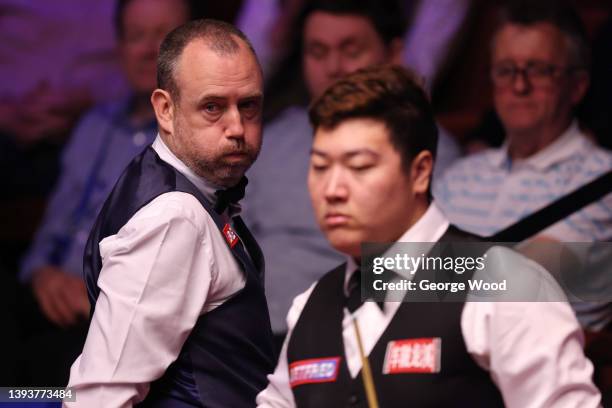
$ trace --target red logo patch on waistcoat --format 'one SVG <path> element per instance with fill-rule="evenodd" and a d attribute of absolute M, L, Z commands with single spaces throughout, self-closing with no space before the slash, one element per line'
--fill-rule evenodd
<path fill-rule="evenodd" d="M 232 248 L 238 243 L 239 239 L 238 235 L 236 233 L 229 224 L 225 224 L 224 228 L 223 229 L 223 233 L 227 242 L 230 246 L 230 248 Z"/>
<path fill-rule="evenodd" d="M 440 371 L 441 343 L 441 338 L 418 338 L 416 339 L 407 339 L 390 341 L 387 346 L 383 368 L 383 374 L 420 373 L 436 373 Z"/>

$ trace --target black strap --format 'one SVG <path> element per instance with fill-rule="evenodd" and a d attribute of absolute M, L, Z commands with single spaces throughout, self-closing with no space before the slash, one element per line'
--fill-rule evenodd
<path fill-rule="evenodd" d="M 558 199 L 552 203 L 499 232 L 489 237 L 487 240 L 501 242 L 520 242 L 530 237 L 561 220 L 584 207 L 598 200 L 612 191 L 612 170 L 611 170 L 572 192 Z"/>

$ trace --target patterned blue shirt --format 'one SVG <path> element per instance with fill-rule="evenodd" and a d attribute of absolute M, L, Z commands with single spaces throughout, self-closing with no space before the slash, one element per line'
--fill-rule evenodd
<path fill-rule="evenodd" d="M 527 159 L 512 163 L 507 152 L 507 145 L 468 157 L 458 162 L 447 171 L 444 176 L 434 184 L 434 195 L 438 204 L 452 223 L 468 231 L 485 236 L 492 235 L 592 180 L 612 168 L 612 153 L 597 146 L 582 134 L 574 122 L 556 141 Z M 612 193 L 600 200 L 548 228 L 543 233 L 560 241 L 571 242 L 582 242 L 605 241 L 612 238 Z"/>
<path fill-rule="evenodd" d="M 30 280 L 33 271 L 43 266 L 50 265 L 58 266 L 72 274 L 81 276 L 84 248 L 91 228 L 103 203 L 128 163 L 148 145 L 153 141 L 157 132 L 155 120 L 139 127 L 131 126 L 128 115 L 131 100 L 127 99 L 118 103 L 99 105 L 83 116 L 73 133 L 62 155 L 62 168 L 60 177 L 47 205 L 45 215 L 33 242 L 21 265 L 20 280 L 25 283 Z"/>

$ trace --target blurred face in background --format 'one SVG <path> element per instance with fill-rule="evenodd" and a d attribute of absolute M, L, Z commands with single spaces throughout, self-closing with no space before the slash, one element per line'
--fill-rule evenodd
<path fill-rule="evenodd" d="M 122 66 L 129 83 L 137 94 L 150 94 L 156 87 L 156 65 L 159 47 L 166 34 L 176 27 L 188 21 L 189 17 L 189 11 L 184 1 L 168 0 L 132 0 L 125 7 L 121 21 L 122 27 L 122 34 L 119 39 L 119 49 Z"/>
<path fill-rule="evenodd" d="M 394 40 L 391 45 L 387 46 L 368 18 L 358 15 L 345 14 L 339 15 L 320 11 L 316 11 L 307 17 L 304 28 L 303 59 L 303 68 L 306 84 L 311 98 L 315 98 L 338 79 L 358 69 L 373 65 L 387 63 L 399 63 L 402 45 L 401 39 Z"/>
<path fill-rule="evenodd" d="M 559 29 L 548 23 L 537 23 L 529 26 L 505 24 L 497 33 L 494 39 L 492 57 L 492 77 L 494 85 L 494 100 L 496 109 L 509 136 L 524 134 L 533 135 L 554 133 L 560 135 L 569 124 L 573 115 L 572 109 L 582 98 L 588 86 L 588 76 L 577 68 L 571 57 L 569 41 Z"/>

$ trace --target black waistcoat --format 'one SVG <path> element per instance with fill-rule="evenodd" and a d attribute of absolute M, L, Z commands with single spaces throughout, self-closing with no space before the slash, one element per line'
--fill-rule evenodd
<path fill-rule="evenodd" d="M 234 227 L 251 257 L 239 243 L 230 249 L 246 276 L 245 287 L 234 296 L 215 309 L 200 316 L 185 343 L 176 361 L 170 365 L 163 376 L 151 384 L 151 389 L 142 406 L 163 408 L 178 407 L 254 407 L 256 394 L 267 385 L 266 375 L 273 370 L 273 344 L 268 312 L 263 287 L 263 259 L 261 251 L 250 233 L 239 217 L 234 217 Z M 86 247 L 84 259 L 84 274 L 93 315 L 95 304 L 100 290 L 96 283 L 102 266 L 99 250 L 99 242 L 106 237 L 117 233 L 138 210 L 163 193 L 177 191 L 192 194 L 210 215 L 222 234 L 225 223 L 198 189 L 181 174 L 159 158 L 153 149 L 149 147 L 132 161 L 117 183 L 103 207 L 92 230 Z"/>
<path fill-rule="evenodd" d="M 379 402 L 380 408 L 407 407 L 503 407 L 502 397 L 487 372 L 476 364 L 467 351 L 461 330 L 460 322 L 465 298 L 454 298 L 452 302 L 403 302 L 369 355 L 369 359 Z M 292 333 L 287 353 L 289 367 L 302 365 L 305 360 L 317 361 L 339 357 L 335 381 L 300 383 L 295 381 L 292 390 L 298 407 L 334 408 L 345 407 L 368 407 L 361 372 L 354 380 L 350 376 L 344 353 L 342 335 L 345 265 L 341 265 L 324 276 L 318 283 L 309 298 Z M 383 373 L 387 352 L 391 347 L 388 342 L 411 339 L 439 339 L 439 371 L 431 373 Z M 439 241 L 473 241 L 478 239 L 451 226 Z M 417 272 L 414 280 L 419 280 Z M 361 327 L 362 332 L 368 327 Z"/>

